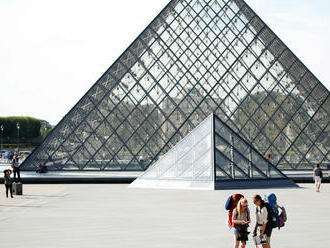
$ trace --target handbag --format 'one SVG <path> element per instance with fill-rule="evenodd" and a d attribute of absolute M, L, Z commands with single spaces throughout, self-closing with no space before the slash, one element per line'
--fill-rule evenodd
<path fill-rule="evenodd" d="M 268 242 L 267 236 L 268 235 L 264 234 L 262 240 L 259 235 L 255 234 L 253 237 L 253 238 L 255 245 L 260 245 L 269 243 Z"/>
<path fill-rule="evenodd" d="M 237 228 L 238 230 L 237 242 L 238 241 L 248 241 L 248 236 L 250 232 L 247 231 L 248 226 L 247 225 L 243 225 Z"/>

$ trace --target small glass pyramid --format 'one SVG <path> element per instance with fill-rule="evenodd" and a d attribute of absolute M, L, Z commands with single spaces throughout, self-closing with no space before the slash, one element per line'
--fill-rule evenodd
<path fill-rule="evenodd" d="M 293 186 L 295 184 L 269 162 L 259 153 L 215 115 L 212 114 L 199 125 L 154 164 L 131 184 L 130 187 L 145 188 L 172 188 L 195 189 L 220 189 L 230 187 L 268 186 L 272 187 L 285 186 Z"/>

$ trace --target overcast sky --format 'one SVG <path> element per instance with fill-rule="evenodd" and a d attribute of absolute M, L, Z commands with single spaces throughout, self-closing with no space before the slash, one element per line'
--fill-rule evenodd
<path fill-rule="evenodd" d="M 54 1 L 46 0 L 0 0 L 0 116 L 31 116 L 49 121 L 53 125 L 58 123 L 61 119 L 83 95 L 163 8 L 169 0 L 58 0 Z M 330 0 L 246 0 L 259 15 L 325 85 L 330 88 L 330 74 L 328 57 L 330 53 Z"/>

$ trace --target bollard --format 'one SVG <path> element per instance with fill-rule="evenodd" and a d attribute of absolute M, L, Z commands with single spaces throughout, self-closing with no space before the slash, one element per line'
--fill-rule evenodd
<path fill-rule="evenodd" d="M 14 182 L 12 185 L 13 189 L 13 195 L 23 195 L 23 184 L 21 182 L 17 183 Z"/>

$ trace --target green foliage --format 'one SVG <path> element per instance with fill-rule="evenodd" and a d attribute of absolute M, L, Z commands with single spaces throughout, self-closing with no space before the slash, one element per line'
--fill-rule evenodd
<path fill-rule="evenodd" d="M 41 120 L 31 117 L 0 117 L 0 127 L 2 124 L 4 129 L 3 132 L 3 142 L 9 144 L 13 144 L 17 143 L 18 132 L 17 123 L 19 123 L 19 135 L 20 143 L 29 143 L 33 145 L 39 145 L 42 140 L 51 130 L 51 125 L 47 121 Z"/>

